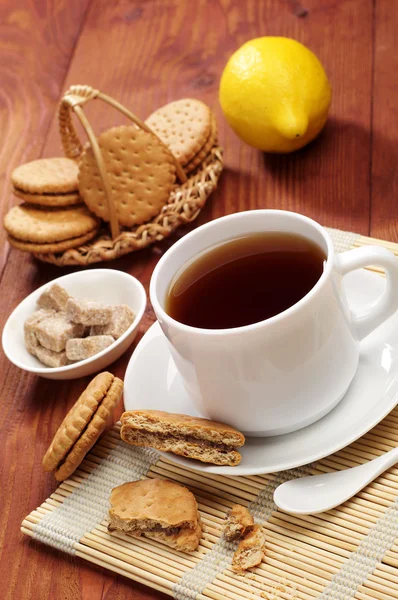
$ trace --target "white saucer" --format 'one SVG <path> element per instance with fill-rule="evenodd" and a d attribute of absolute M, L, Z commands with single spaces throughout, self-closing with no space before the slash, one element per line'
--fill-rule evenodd
<path fill-rule="evenodd" d="M 356 440 L 382 420 L 398 404 L 398 312 L 361 342 L 358 371 L 346 395 L 337 407 L 319 421 L 301 430 L 280 436 L 261 438 L 248 438 L 241 452 L 243 461 L 236 467 L 212 466 L 168 453 L 167 458 L 171 461 L 198 471 L 227 475 L 254 475 L 295 468 L 322 458 L 335 452 Z M 158 323 L 155 323 L 141 340 L 131 358 L 126 372 L 124 400 L 126 409 L 155 409 L 201 416 L 192 406 L 168 349 L 167 342 Z M 373 301 L 381 294 L 385 285 L 385 279 L 376 274 L 361 269 L 346 276 L 343 284 L 350 307 L 354 309 Z"/>

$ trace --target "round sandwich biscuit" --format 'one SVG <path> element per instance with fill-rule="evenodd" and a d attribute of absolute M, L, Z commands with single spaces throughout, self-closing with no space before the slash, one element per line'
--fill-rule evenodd
<path fill-rule="evenodd" d="M 97 235 L 99 228 L 95 229 L 85 235 L 73 238 L 56 243 L 41 244 L 37 243 L 25 242 L 16 239 L 11 236 L 7 238 L 11 246 L 12 246 L 20 250 L 34 254 L 54 254 L 63 252 L 67 250 L 79 247 L 91 240 Z"/>
<path fill-rule="evenodd" d="M 56 481 L 63 481 L 71 475 L 81 463 L 88 452 L 96 442 L 107 426 L 111 423 L 114 411 L 121 397 L 123 389 L 123 382 L 119 379 L 115 377 L 108 391 L 82 434 L 75 443 L 63 461 L 54 473 Z"/>
<path fill-rule="evenodd" d="M 113 417 L 113 412 L 121 397 L 123 389 L 123 382 L 107 371 L 99 374 L 92 380 L 63 420 L 54 437 L 42 461 L 44 471 L 54 471 L 56 480 L 61 481 L 69 477 L 80 464 L 86 453 L 90 450 Z"/>
<path fill-rule="evenodd" d="M 170 149 L 173 155 L 178 159 L 183 167 L 198 153 L 210 136 L 211 130 L 212 114 L 211 110 L 207 105 L 200 101 L 195 99 L 182 99 L 170 103 L 158 109 L 147 118 L 145 122 Z"/>
<path fill-rule="evenodd" d="M 83 203 L 82 199 L 78 193 L 79 192 L 75 192 L 60 194 L 38 194 L 28 193 L 18 189 L 19 188 L 14 188 L 13 192 L 14 194 L 28 203 L 41 206 L 54 207 L 61 207 L 78 205 Z"/>
<path fill-rule="evenodd" d="M 167 202 L 175 183 L 176 171 L 174 160 L 167 148 L 152 134 L 132 126 L 119 126 L 106 131 L 99 136 L 98 140 L 106 168 L 118 220 L 121 225 L 128 227 L 141 224 L 156 216 Z M 79 191 L 84 201 L 90 210 L 105 221 L 109 221 L 108 207 L 96 161 L 91 147 L 86 147 L 81 157 L 79 165 Z"/>
<path fill-rule="evenodd" d="M 95 216 L 90 213 L 85 206 L 63 208 L 63 209 L 40 208 L 27 204 L 23 204 L 14 207 L 7 213 L 4 219 L 4 226 L 8 234 L 13 238 L 22 242 L 32 242 L 37 244 L 58 243 L 62 241 L 86 235 L 94 230 L 97 230 L 98 225 L 98 221 Z"/>
<path fill-rule="evenodd" d="M 58 194 L 63 193 L 76 192 L 78 188 L 77 182 L 78 176 L 78 165 L 74 160 L 64 157 L 46 158 L 35 160 L 17 167 L 11 174 L 11 180 L 14 187 L 24 192 L 41 194 L 48 193 L 53 193 Z"/>

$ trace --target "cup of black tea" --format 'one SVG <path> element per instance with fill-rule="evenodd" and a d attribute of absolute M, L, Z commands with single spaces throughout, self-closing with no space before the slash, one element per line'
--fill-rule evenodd
<path fill-rule="evenodd" d="M 318 223 L 302 215 L 286 211 L 257 210 L 233 214 L 213 221 L 188 234 L 171 247 L 160 260 L 154 271 L 150 286 L 151 301 L 162 329 L 169 342 L 170 351 L 193 404 L 202 416 L 231 424 L 250 436 L 280 435 L 305 427 L 328 413 L 344 396 L 356 372 L 359 356 L 358 343 L 398 308 L 398 261 L 393 254 L 382 248 L 369 246 L 336 255 L 330 236 Z M 339 276 L 371 264 L 378 264 L 385 269 L 388 280 L 387 289 L 376 304 L 360 315 L 352 314 L 340 292 Z"/>

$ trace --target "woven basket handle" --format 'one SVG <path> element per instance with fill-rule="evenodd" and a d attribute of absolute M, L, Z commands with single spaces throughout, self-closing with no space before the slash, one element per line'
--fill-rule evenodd
<path fill-rule="evenodd" d="M 65 155 L 70 158 L 77 159 L 83 151 L 83 146 L 80 141 L 72 122 L 72 113 L 76 114 L 86 133 L 92 148 L 98 167 L 107 203 L 112 239 L 118 237 L 120 230 L 114 203 L 104 160 L 95 134 L 82 108 L 85 103 L 93 99 L 101 99 L 118 110 L 134 123 L 138 127 L 153 134 L 160 142 L 170 150 L 146 124 L 113 98 L 88 86 L 77 85 L 69 88 L 62 98 L 59 113 L 59 123 L 61 139 Z M 173 156 L 179 180 L 183 183 L 188 179 L 178 160 Z"/>

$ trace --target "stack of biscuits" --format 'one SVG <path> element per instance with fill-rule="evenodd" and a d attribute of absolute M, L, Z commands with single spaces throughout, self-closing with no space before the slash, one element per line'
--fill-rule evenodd
<path fill-rule="evenodd" d="M 161 213 L 177 184 L 178 161 L 185 173 L 189 176 L 194 174 L 210 156 L 212 148 L 217 144 L 217 127 L 215 117 L 209 106 L 196 99 L 182 99 L 168 104 L 152 113 L 145 122 L 151 132 L 130 124 L 114 127 L 100 134 L 97 138 L 107 176 L 109 189 L 105 191 L 98 164 L 90 144 L 85 145 L 77 161 L 67 158 L 48 158 L 36 160 L 16 168 L 11 176 L 14 194 L 23 200 L 23 204 L 13 207 L 6 216 L 4 222 L 10 244 L 18 249 L 38 255 L 59 254 L 71 249 L 83 246 L 98 236 L 101 223 L 117 222 L 125 231 L 149 222 Z M 114 214 L 110 214 L 108 195 L 114 208 Z"/>
<path fill-rule="evenodd" d="M 178 159 L 186 174 L 190 175 L 204 162 L 217 142 L 217 125 L 215 117 L 209 106 L 196 99 L 182 99 L 170 103 L 160 108 L 150 115 L 145 122 L 151 129 L 170 149 L 174 156 Z"/>
<path fill-rule="evenodd" d="M 131 228 L 147 222 L 158 215 L 166 204 L 177 181 L 175 160 L 176 158 L 187 175 L 192 174 L 208 156 L 217 141 L 217 128 L 215 118 L 210 108 L 199 100 L 185 99 L 170 103 L 151 114 L 145 122 L 153 133 L 129 125 L 114 127 L 99 135 L 98 141 L 108 176 L 118 223 L 124 227 Z M 105 222 L 110 222 L 110 217 L 97 163 L 92 148 L 87 144 L 79 160 L 79 173 L 78 180 L 80 194 L 90 211 Z"/>
<path fill-rule="evenodd" d="M 23 203 L 11 209 L 5 217 L 4 226 L 8 234 L 8 239 L 11 245 L 23 251 L 45 254 L 61 252 L 82 245 L 95 237 L 99 229 L 99 220 L 84 205 L 78 191 L 78 167 L 75 161 L 63 157 L 34 160 L 15 169 L 12 174 L 13 193 L 23 199 Z"/>

